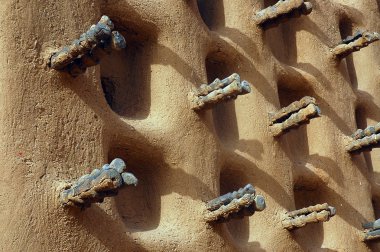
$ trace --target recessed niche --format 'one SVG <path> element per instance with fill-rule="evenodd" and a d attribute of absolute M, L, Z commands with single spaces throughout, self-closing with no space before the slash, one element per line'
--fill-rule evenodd
<path fill-rule="evenodd" d="M 380 148 L 376 147 L 378 148 L 374 148 L 371 150 L 366 150 L 362 152 L 365 159 L 367 168 L 374 180 L 374 183 L 380 183 Z M 364 129 L 369 126 L 373 126 L 378 123 L 377 121 L 370 119 L 370 115 L 369 115 L 365 106 L 358 106 L 355 110 L 355 118 L 357 126 L 357 129 Z"/>
<path fill-rule="evenodd" d="M 109 162 L 117 157 L 126 161 L 127 165 L 127 172 L 130 172 L 134 174 L 138 180 L 138 184 L 136 187 L 132 186 L 125 187 L 120 190 L 117 197 L 114 197 L 115 206 L 127 229 L 132 232 L 153 230 L 157 228 L 160 222 L 161 206 L 161 194 L 162 182 L 163 180 L 157 166 L 143 158 L 143 157 L 136 159 L 128 154 L 128 150 L 117 147 L 111 149 L 109 153 Z"/>
<path fill-rule="evenodd" d="M 235 101 L 231 100 L 233 101 L 224 102 L 216 105 L 212 110 L 215 129 L 220 140 L 226 143 L 236 143 L 239 139 L 236 114 L 235 107 Z M 228 56 L 220 52 L 219 52 L 210 54 L 206 59 L 206 63 L 207 79 L 208 84 L 214 81 L 216 78 L 223 79 L 229 76 L 234 73 L 234 69 L 232 67 L 228 62 Z"/>
<path fill-rule="evenodd" d="M 357 128 L 358 129 L 364 129 L 368 126 L 370 126 L 367 123 L 367 113 L 365 108 L 360 106 L 355 109 L 355 117 Z M 368 170 L 372 172 L 374 170 L 372 157 L 372 153 L 369 151 L 364 151 L 363 154 L 364 157 L 366 162 L 367 168 Z M 376 151 L 376 149 L 373 149 L 373 151 Z"/>
<path fill-rule="evenodd" d="M 306 225 L 306 226 L 302 228 L 296 229 L 291 233 L 293 237 L 301 247 L 310 249 L 311 248 L 316 249 L 321 248 L 324 238 L 323 223 L 311 223 Z M 289 209 L 291 210 L 295 210 L 310 206 L 319 204 L 323 203 L 327 203 L 321 196 L 324 194 L 319 190 L 314 190 L 310 191 L 308 190 L 304 190 L 294 189 L 295 209 Z M 308 238 L 313 237 L 313 240 Z"/>
<path fill-rule="evenodd" d="M 286 150 L 291 157 L 295 159 L 294 161 L 304 163 L 305 160 L 298 160 L 302 157 L 309 157 L 309 146 L 307 134 L 307 125 L 302 125 L 299 127 L 291 130 L 285 134 L 288 144 L 291 144 L 291 147 Z M 278 84 L 278 93 L 280 105 L 281 108 L 285 107 L 291 104 L 291 103 L 299 100 L 306 96 L 310 96 L 313 97 L 313 92 L 306 89 L 294 89 L 288 83 L 284 83 L 280 81 Z"/>
<path fill-rule="evenodd" d="M 151 41 L 148 35 L 132 30 L 120 27 L 115 24 L 116 29 L 126 38 L 127 44 L 127 48 L 120 51 L 112 51 L 102 59 L 100 65 L 101 77 L 101 81 L 106 101 L 114 112 L 123 117 L 137 119 L 142 119 L 147 117 L 150 111 L 150 103 L 151 96 L 150 92 L 151 60 Z"/>
<path fill-rule="evenodd" d="M 203 21 L 207 26 L 210 30 L 215 30 L 217 27 L 225 24 L 224 10 L 224 6 L 223 1 L 197 0 L 198 8 L 201 17 Z"/>
<path fill-rule="evenodd" d="M 347 38 L 348 36 L 352 36 L 357 31 L 355 30 L 354 29 L 354 25 L 352 21 L 348 18 L 342 18 L 339 23 L 339 29 L 341 37 L 342 40 Z M 347 70 L 350 80 L 351 86 L 356 89 L 358 87 L 358 83 L 355 66 L 354 63 L 352 54 L 345 57 L 346 67 L 347 65 Z"/>
<path fill-rule="evenodd" d="M 223 169 L 220 175 L 220 195 L 226 194 L 226 193 L 238 190 L 239 189 L 252 182 L 253 181 L 248 181 L 247 176 L 243 172 L 229 169 Z M 226 223 L 228 229 L 230 233 L 234 240 L 243 244 L 247 243 L 249 239 L 249 217 L 245 217 L 241 219 L 233 219 Z"/>

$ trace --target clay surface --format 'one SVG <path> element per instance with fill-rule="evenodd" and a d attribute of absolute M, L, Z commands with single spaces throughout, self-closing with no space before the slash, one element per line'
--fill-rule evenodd
<path fill-rule="evenodd" d="M 257 12 L 276 4 L 276 0 L 73 0 L 49 1 L 25 0 L 2 0 L 0 8 L 0 175 L 0 251 L 260 251 L 380 251 L 379 240 L 363 242 L 364 224 L 380 218 L 380 150 L 375 148 L 352 155 L 346 151 L 347 141 L 355 131 L 380 123 L 380 42 L 375 42 L 338 60 L 331 51 L 342 41 L 360 31 L 380 32 L 380 2 L 376 0 L 310 0 L 312 11 L 307 15 L 298 12 L 265 30 L 252 19 Z M 126 39 L 126 49 L 113 50 L 75 79 L 68 73 L 49 68 L 50 55 L 71 43 L 100 20 L 103 14 L 109 16 L 118 32 Z M 138 185 L 120 188 L 117 196 L 104 199 L 103 203 L 95 203 L 85 210 L 62 207 L 59 197 L 63 181 L 72 181 L 117 157 L 126 161 L 126 172 L 134 174 L 139 181 Z M 265 198 L 266 210 L 223 223 L 205 222 L 206 202 L 243 187 L 252 183 L 257 193 Z M 208 110 L 192 111 L 188 98 L 188 92 L 234 73 L 250 83 L 251 92 L 228 102 L 217 104 Z M 269 113 L 277 111 L 306 96 L 315 97 L 322 115 L 276 138 L 271 134 Z M 290 231 L 283 228 L 282 221 L 288 212 L 322 203 L 336 207 L 336 215 L 327 222 L 315 223 Z"/>

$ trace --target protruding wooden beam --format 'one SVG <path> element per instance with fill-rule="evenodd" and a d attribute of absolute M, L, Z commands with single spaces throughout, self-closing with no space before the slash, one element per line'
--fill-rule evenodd
<path fill-rule="evenodd" d="M 293 211 L 286 214 L 286 218 L 282 222 L 282 224 L 285 229 L 292 230 L 296 228 L 300 228 L 305 226 L 310 223 L 325 222 L 327 221 L 336 214 L 336 209 L 330 206 L 326 203 L 320 204 L 313 206 L 308 207 Z"/>
<path fill-rule="evenodd" d="M 275 5 L 271 6 L 259 11 L 255 14 L 253 18 L 256 24 L 260 26 L 265 29 L 276 26 L 292 18 L 296 18 L 302 15 L 307 15 L 311 13 L 313 8 L 312 4 L 309 2 L 304 2 L 304 0 L 279 0 Z"/>
<path fill-rule="evenodd" d="M 92 172 L 81 177 L 75 182 L 67 186 L 60 194 L 60 199 L 63 206 L 74 206 L 82 208 L 90 207 L 91 203 L 97 202 L 101 202 L 105 199 L 103 198 L 117 195 L 118 189 L 124 185 L 132 185 L 136 186 L 138 182 L 137 178 L 132 173 L 125 172 L 126 168 L 125 162 L 118 158 L 115 159 L 109 164 L 104 165 L 102 169 L 94 169 Z"/>
<path fill-rule="evenodd" d="M 250 84 L 246 81 L 240 82 L 240 76 L 235 73 L 230 76 L 222 80 L 216 79 L 209 85 L 205 84 L 201 85 L 199 89 L 194 92 L 190 92 L 189 97 L 191 104 L 192 109 L 196 111 L 212 108 L 214 106 L 219 103 L 236 99 L 238 95 L 243 95 L 251 92 Z"/>
<path fill-rule="evenodd" d="M 249 216 L 253 215 L 255 211 L 263 211 L 266 206 L 264 197 L 260 195 L 256 195 L 256 192 L 252 185 L 249 184 L 243 188 L 241 188 L 237 191 L 223 195 L 217 198 L 210 201 L 206 204 L 207 209 L 207 213 L 205 213 L 205 218 L 206 222 L 226 222 L 234 218 L 242 218 L 245 216 Z"/>
<path fill-rule="evenodd" d="M 363 234 L 362 240 L 365 242 L 379 239 L 380 237 L 380 219 L 379 219 L 374 222 L 367 223 L 363 224 L 363 227 L 365 230 Z"/>
<path fill-rule="evenodd" d="M 346 39 L 342 40 L 342 42 L 333 49 L 332 48 L 332 52 L 335 58 L 340 59 L 344 58 L 351 54 L 352 53 L 360 50 L 361 49 L 366 47 L 370 44 L 379 40 L 380 40 L 380 34 L 376 32 L 360 31 L 358 31 L 355 35 L 347 37 Z"/>
<path fill-rule="evenodd" d="M 351 135 L 351 139 L 348 143 L 346 147 L 346 150 L 351 153 L 359 153 L 365 150 L 371 150 L 372 148 L 379 147 L 380 141 L 380 123 L 379 123 L 374 126 L 370 126 L 363 130 L 361 129 L 357 130 L 354 134 Z"/>
<path fill-rule="evenodd" d="M 270 121 L 270 130 L 272 134 L 276 137 L 281 135 L 287 132 L 292 128 L 298 127 L 302 124 L 309 123 L 310 119 L 314 118 L 319 117 L 321 112 L 319 108 L 316 104 L 315 98 L 306 96 L 299 101 L 296 101 L 284 108 L 283 108 L 276 113 L 269 113 Z"/>
<path fill-rule="evenodd" d="M 91 26 L 89 30 L 81 35 L 79 39 L 75 40 L 68 46 L 64 47 L 60 50 L 52 54 L 50 58 L 49 66 L 54 69 L 68 72 L 75 77 L 85 72 L 86 68 L 93 66 L 99 63 L 101 56 L 110 49 L 120 50 L 126 47 L 126 42 L 123 36 L 118 31 L 111 31 L 114 29 L 114 25 L 108 16 L 103 16 L 96 25 Z"/>

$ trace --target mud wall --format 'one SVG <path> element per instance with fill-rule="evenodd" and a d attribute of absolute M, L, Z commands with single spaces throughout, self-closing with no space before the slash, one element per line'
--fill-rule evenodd
<path fill-rule="evenodd" d="M 363 223 L 380 217 L 379 159 L 376 150 L 353 156 L 345 151 L 345 137 L 356 130 L 380 121 L 379 99 L 376 95 L 380 84 L 380 47 L 376 43 L 340 61 L 333 60 L 330 49 L 357 29 L 380 31 L 380 3 L 375 0 L 358 1 L 350 0 L 311 0 L 313 11 L 310 15 L 292 19 L 276 27 L 264 31 L 252 21 L 253 14 L 277 1 L 231 0 L 209 1 L 197 0 L 142 0 L 21 1 L 5 0 L 0 9 L 2 27 L 0 31 L 0 224 L 0 247 L 4 251 L 257 251 L 367 251 L 376 249 L 376 243 L 366 244 L 360 241 Z M 127 49 L 119 53 L 113 53 L 78 78 L 49 68 L 47 64 L 51 53 L 70 42 L 99 20 L 101 15 L 108 15 L 127 40 Z M 85 210 L 61 208 L 58 198 L 57 186 L 61 181 L 75 179 L 116 157 L 123 158 L 139 180 L 139 186 L 120 191 L 118 196 Z M 267 209 L 250 217 L 223 224 L 208 225 L 203 218 L 206 201 L 243 186 L 251 182 L 266 199 Z M 198 113 L 191 110 L 188 98 L 189 91 L 216 78 L 223 78 L 235 72 L 252 84 L 252 92 L 235 100 Z M 322 111 L 321 117 L 278 138 L 270 135 L 268 112 L 274 112 L 307 95 L 315 97 Z M 281 222 L 286 212 L 307 206 L 325 202 L 337 208 L 337 215 L 328 222 L 315 224 L 290 232 L 282 228 Z"/>

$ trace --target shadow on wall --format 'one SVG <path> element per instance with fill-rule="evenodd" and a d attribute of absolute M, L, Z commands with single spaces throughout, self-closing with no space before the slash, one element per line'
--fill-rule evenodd
<path fill-rule="evenodd" d="M 159 226 L 162 206 L 161 199 L 162 196 L 171 194 L 175 192 L 183 196 L 189 196 L 195 200 L 201 200 L 205 202 L 211 198 L 214 194 L 209 190 L 207 185 L 200 181 L 197 177 L 187 174 L 181 169 L 173 169 L 163 161 L 161 157 L 147 157 L 143 155 L 138 156 L 132 154 L 125 148 L 114 146 L 109 152 L 109 160 L 119 157 L 127 161 L 127 170 L 132 173 L 138 178 L 139 182 L 137 187 L 129 187 L 125 190 L 121 190 L 118 196 L 114 198 L 116 208 L 125 225 L 125 229 L 133 232 L 153 230 Z M 182 185 L 185 185 L 191 185 L 191 189 Z M 178 181 L 182 182 L 180 185 Z"/>
<path fill-rule="evenodd" d="M 298 50 L 296 40 L 296 33 L 300 31 L 306 31 L 314 36 L 324 45 L 331 48 L 337 45 L 341 41 L 336 41 L 334 36 L 327 36 L 326 32 L 320 29 L 318 25 L 312 21 L 311 17 L 307 16 L 303 16 L 299 20 L 295 19 L 291 19 L 277 27 L 267 30 L 265 35 L 267 39 L 266 41 L 274 56 L 280 61 L 292 65 L 296 65 L 297 63 Z M 354 17 L 356 21 L 364 20 L 363 13 L 354 8 L 352 8 L 346 5 L 340 5 L 333 2 L 310 1 L 313 5 L 313 12 L 319 11 L 319 14 L 323 15 L 323 20 L 334 23 L 335 19 L 331 20 L 336 14 L 337 9 L 341 10 L 339 13 L 341 19 L 338 24 L 340 33 L 342 38 L 352 35 L 353 22 L 346 16 Z M 355 77 L 355 73 L 354 69 L 350 69 L 354 65 L 348 65 L 352 85 L 354 86 L 357 81 Z M 320 12 L 321 9 L 326 9 L 326 8 L 332 11 L 324 12 Z M 322 8 L 319 5 L 329 5 Z M 276 33 L 282 34 L 283 34 L 280 38 Z M 277 41 L 273 41 L 273 38 L 278 38 Z M 278 41 L 280 41 L 283 45 L 281 46 Z"/>
<path fill-rule="evenodd" d="M 358 129 L 364 129 L 368 126 L 367 123 L 367 116 L 366 109 L 360 106 L 358 106 L 355 110 L 355 117 L 357 128 Z M 366 162 L 367 168 L 368 170 L 372 172 L 374 168 L 373 167 L 371 155 L 371 152 L 367 151 L 364 151 L 363 154 L 364 157 Z"/>
<path fill-rule="evenodd" d="M 225 26 L 224 6 L 223 1 L 198 0 L 197 1 L 199 13 L 203 21 L 210 30 L 215 30 L 219 27 Z"/>
<path fill-rule="evenodd" d="M 246 177 L 254 180 L 247 183 L 253 183 L 253 186 L 259 188 L 273 199 L 276 203 L 285 208 L 292 206 L 292 203 L 288 192 L 284 188 L 285 186 L 281 185 L 278 181 L 273 178 L 273 176 L 265 172 L 265 170 L 259 169 L 253 162 L 238 154 L 228 150 L 223 154 L 226 159 L 223 167 L 228 167 L 228 170 L 233 170 L 231 171 L 238 172 L 236 174 L 244 173 Z"/>
<path fill-rule="evenodd" d="M 323 116 L 329 117 L 335 124 L 343 134 L 348 135 L 352 133 L 352 130 L 341 117 L 333 110 L 334 104 L 330 104 L 322 97 L 312 90 L 317 90 L 322 88 L 328 90 L 332 89 L 333 85 L 324 75 L 323 73 L 312 65 L 308 63 L 298 63 L 295 67 L 291 67 L 287 65 L 282 64 L 283 71 L 279 78 L 279 85 L 281 84 L 286 88 L 292 90 L 294 89 L 302 91 L 303 90 L 307 93 L 309 92 L 316 99 L 318 104 L 321 109 Z M 307 74 L 311 76 L 316 79 L 321 80 L 316 83 L 311 83 L 303 76 Z"/>
<path fill-rule="evenodd" d="M 117 24 L 115 25 L 127 40 L 127 45 L 126 49 L 119 51 L 113 51 L 101 61 L 101 82 L 105 97 L 112 110 L 122 117 L 137 119 L 144 119 L 149 115 L 151 94 L 150 88 L 151 74 L 151 65 L 152 41 L 148 34 L 144 34 L 135 30 L 128 28 L 124 28 Z"/>
<path fill-rule="evenodd" d="M 375 218 L 376 220 L 380 218 L 380 198 L 373 197 L 372 202 L 373 207 L 374 211 Z"/>
<path fill-rule="evenodd" d="M 373 126 L 380 121 L 377 113 L 372 111 L 378 111 L 379 109 L 377 105 L 373 103 L 373 96 L 361 90 L 359 95 L 361 100 L 365 99 L 365 104 L 360 104 L 356 106 L 355 112 L 355 116 L 356 124 L 358 129 L 364 129 L 369 126 Z M 371 150 L 364 150 L 362 153 L 364 157 L 366 164 L 367 170 L 362 172 L 369 172 L 374 183 L 380 183 L 380 177 L 378 173 L 380 169 L 379 164 L 380 166 L 380 160 L 379 156 L 380 150 L 379 148 L 374 148 Z M 370 120 L 374 120 L 374 122 L 369 124 Z M 354 161 L 358 158 L 353 157 Z"/>
<path fill-rule="evenodd" d="M 128 237 L 123 226 L 117 221 L 112 218 L 102 209 L 94 203 L 92 206 L 84 211 L 82 211 L 79 209 L 69 209 L 69 214 L 76 216 L 75 221 L 82 225 L 88 232 L 95 237 L 110 251 L 123 251 L 127 248 L 131 251 L 147 251 L 137 244 L 133 239 Z M 115 242 L 115 237 L 118 237 L 117 242 Z"/>
<path fill-rule="evenodd" d="M 356 90 L 358 87 L 358 83 L 355 66 L 354 64 L 353 55 L 351 54 L 346 57 L 344 61 L 345 61 L 348 73 L 347 73 L 349 77 L 349 83 L 351 84 L 352 88 Z M 343 17 L 339 22 L 339 29 L 341 37 L 342 40 L 350 36 L 354 35 L 355 31 L 353 22 L 347 17 Z"/>
<path fill-rule="evenodd" d="M 234 101 L 227 101 L 229 102 L 217 104 L 212 110 L 214 125 L 217 134 L 219 138 L 222 142 L 234 145 L 238 142 L 239 138 L 237 120 Z M 206 64 L 207 80 L 208 84 L 214 81 L 216 78 L 223 79 L 229 76 L 234 73 L 234 67 L 229 63 L 229 59 L 227 55 L 221 52 L 216 52 L 208 55 L 206 59 Z"/>
<path fill-rule="evenodd" d="M 315 250 L 319 250 L 323 242 L 324 238 L 323 223 L 311 223 L 302 228 L 296 229 L 290 232 L 295 241 L 306 251 Z M 321 195 L 320 191 L 318 190 L 311 191 L 295 189 L 294 192 L 295 205 L 296 209 L 299 209 L 313 205 L 323 203 L 324 199 L 320 197 Z"/>
<path fill-rule="evenodd" d="M 269 29 L 265 31 L 265 36 L 266 40 L 265 42 L 269 47 L 274 56 L 280 61 L 294 66 L 297 62 L 298 52 L 296 37 L 296 33 L 299 31 L 304 30 L 309 32 L 315 36 L 324 44 L 332 47 L 333 43 L 329 37 L 320 29 L 318 25 L 313 22 L 308 16 L 303 16 L 298 19 L 291 19 L 284 23 L 276 27 Z M 315 1 L 313 1 L 313 11 L 317 11 L 315 10 L 318 9 L 318 3 Z M 302 18 L 302 21 L 298 20 Z"/>
<path fill-rule="evenodd" d="M 247 176 L 243 171 L 239 171 L 227 169 L 223 169 L 220 175 L 220 195 L 222 195 L 239 189 L 250 183 L 254 186 L 253 181 L 249 181 Z M 231 235 L 235 241 L 239 244 L 247 244 L 249 237 L 249 216 L 241 219 L 233 219 L 226 223 L 228 229 Z"/>
<path fill-rule="evenodd" d="M 233 219 L 226 223 L 227 228 L 230 235 L 239 248 L 239 251 L 266 251 L 261 248 L 260 242 L 249 242 L 250 230 L 255 230 L 250 227 L 250 222 L 249 218 L 255 218 L 256 212 L 253 216 L 249 217 L 247 216 L 241 219 Z M 239 189 L 250 183 L 255 187 L 255 181 L 251 181 L 247 175 L 243 170 L 239 171 L 225 167 L 222 171 L 220 175 L 220 195 L 222 195 Z"/>
<path fill-rule="evenodd" d="M 290 158 L 295 162 L 300 160 L 294 160 L 300 157 L 307 157 L 309 154 L 309 146 L 307 134 L 307 125 L 303 125 L 298 128 L 292 129 L 284 135 L 282 136 L 290 146 L 287 148 L 283 148 Z M 315 97 L 314 92 L 310 90 L 308 86 L 304 86 L 300 89 L 296 87 L 295 88 L 291 86 L 293 84 L 285 83 L 280 80 L 278 83 L 278 94 L 281 108 L 285 107 L 289 105 L 293 102 L 301 99 L 306 96 Z"/>

